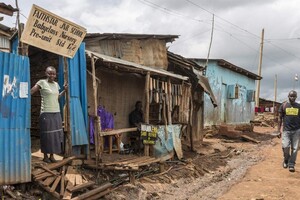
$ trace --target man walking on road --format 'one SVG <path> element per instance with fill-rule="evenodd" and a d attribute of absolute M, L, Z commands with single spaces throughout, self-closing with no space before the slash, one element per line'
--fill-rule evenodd
<path fill-rule="evenodd" d="M 295 172 L 295 163 L 296 161 L 299 142 L 300 132 L 300 104 L 296 103 L 295 101 L 297 97 L 297 92 L 293 90 L 291 91 L 290 91 L 288 96 L 289 100 L 288 102 L 284 102 L 280 107 L 278 111 L 279 113 L 278 129 L 279 133 L 279 138 L 282 137 L 282 146 L 284 159 L 283 163 L 283 167 L 285 168 L 289 168 L 290 173 L 291 172 Z M 281 129 L 282 123 L 283 121 L 283 132 Z"/>

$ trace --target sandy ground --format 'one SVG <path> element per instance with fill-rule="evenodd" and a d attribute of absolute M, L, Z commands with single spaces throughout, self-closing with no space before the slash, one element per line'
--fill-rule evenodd
<path fill-rule="evenodd" d="M 235 185 L 225 194 L 218 199 L 224 200 L 240 199 L 259 200 L 291 200 L 300 199 L 300 193 L 299 189 L 300 181 L 300 165 L 296 166 L 296 172 L 292 173 L 282 167 L 282 155 L 281 144 L 279 139 L 273 139 L 273 145 L 265 147 L 263 151 L 264 160 L 256 165 L 250 168 L 247 172 L 245 176 L 240 182 Z M 298 164 L 300 158 L 298 154 Z"/>
<path fill-rule="evenodd" d="M 296 173 L 291 173 L 286 169 L 282 169 L 282 159 L 281 140 L 270 134 L 275 130 L 273 128 L 255 127 L 254 132 L 246 133 L 242 133 L 260 142 L 258 143 L 243 140 L 239 132 L 230 132 L 213 135 L 206 138 L 201 146 L 196 146 L 196 152 L 188 151 L 186 147 L 184 153 L 184 160 L 173 160 L 165 163 L 165 171 L 160 173 L 157 165 L 146 168 L 138 175 L 135 185 L 129 184 L 127 180 L 121 182 L 117 188 L 103 199 L 122 200 L 132 199 L 143 200 L 161 199 L 166 200 L 212 200 L 216 199 L 227 200 L 237 199 L 262 200 L 273 200 L 280 199 L 284 200 L 295 199 L 300 199 L 299 185 L 300 183 L 300 165 L 296 166 Z M 26 195 L 31 195 L 32 199 L 39 199 L 35 193 L 47 194 L 31 184 L 32 187 Z M 126 177 L 126 173 L 117 174 L 112 171 L 101 178 L 112 181 L 111 177 Z M 42 158 L 42 154 L 37 150 L 33 152 L 33 157 L 36 162 L 41 162 Z"/>
<path fill-rule="evenodd" d="M 128 184 L 122 187 L 112 194 L 107 196 L 106 199 L 163 199 L 165 200 L 182 199 L 196 200 L 201 199 L 205 200 L 218 199 L 248 199 L 252 200 L 279 199 L 300 199 L 300 192 L 295 192 L 299 188 L 300 180 L 300 167 L 295 173 L 291 173 L 287 170 L 282 168 L 282 156 L 280 139 L 270 135 L 275 130 L 272 128 L 255 127 L 254 133 L 247 133 L 251 137 L 256 139 L 261 142 L 257 144 L 251 142 L 247 142 L 236 139 L 233 140 L 231 136 L 225 139 L 222 137 L 205 139 L 206 147 L 199 148 L 198 155 L 195 155 L 192 162 L 182 167 L 191 171 L 191 173 L 184 172 L 183 170 L 179 170 L 184 176 L 180 178 L 172 173 L 174 168 L 159 177 L 170 181 L 158 181 L 158 177 L 141 178 L 135 186 Z M 204 173 L 199 175 L 199 168 L 203 169 Z"/>

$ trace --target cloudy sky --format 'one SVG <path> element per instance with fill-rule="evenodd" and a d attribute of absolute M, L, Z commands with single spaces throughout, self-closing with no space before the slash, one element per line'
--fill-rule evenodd
<path fill-rule="evenodd" d="M 276 73 L 278 77 L 277 85 L 278 89 L 277 101 L 286 100 L 289 90 L 294 89 L 300 93 L 300 81 L 295 81 L 296 74 L 300 76 L 300 0 L 173 0 L 75 0 L 53 1 L 31 0 L 19 0 L 19 6 L 21 13 L 21 21 L 25 24 L 33 3 L 60 16 L 76 23 L 86 28 L 88 32 L 109 33 L 161 34 L 181 35 L 176 41 L 168 44 L 170 51 L 189 58 L 206 58 L 208 53 L 213 16 L 214 14 L 214 31 L 210 58 L 221 58 L 257 74 L 258 70 L 260 41 L 262 29 L 265 29 L 262 70 L 261 97 L 274 100 L 274 81 Z M 15 27 L 15 17 L 4 16 L 3 24 L 11 27 Z M 4 3 L 10 4 L 15 8 L 15 1 L 5 0 Z"/>

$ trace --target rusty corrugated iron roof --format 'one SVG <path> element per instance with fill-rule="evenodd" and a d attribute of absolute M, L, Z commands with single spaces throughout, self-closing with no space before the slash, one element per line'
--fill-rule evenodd
<path fill-rule="evenodd" d="M 135 63 L 117 58 L 105 55 L 87 50 L 85 50 L 86 54 L 90 57 L 93 55 L 98 58 L 104 61 L 104 62 L 113 63 L 114 63 L 130 67 L 138 69 L 142 71 L 144 71 L 148 72 L 148 71 L 161 76 L 166 76 L 171 77 L 182 80 L 188 80 L 188 77 L 173 73 L 156 67 L 146 66 Z"/>
<path fill-rule="evenodd" d="M 0 5 L 0 13 L 11 16 L 13 16 L 13 13 L 16 11 L 18 11 L 18 9 L 13 7 L 10 5 L 4 4 L 6 3 L 1 2 Z"/>
<path fill-rule="evenodd" d="M 90 39 L 105 40 L 109 40 L 128 39 L 155 39 L 164 40 L 167 42 L 172 42 L 180 36 L 176 35 L 164 35 L 146 34 L 138 34 L 120 33 L 87 33 L 85 37 L 85 39 Z"/>
<path fill-rule="evenodd" d="M 193 68 L 197 68 L 196 69 L 201 71 L 201 70 L 205 68 L 199 65 L 195 62 L 192 60 L 186 58 L 180 55 L 173 53 L 169 51 L 167 52 L 168 60 L 171 62 L 175 64 L 177 64 L 187 69 L 192 70 Z"/>

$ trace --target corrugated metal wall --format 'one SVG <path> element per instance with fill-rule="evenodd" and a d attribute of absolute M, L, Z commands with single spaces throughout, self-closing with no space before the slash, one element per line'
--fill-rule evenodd
<path fill-rule="evenodd" d="M 13 184 L 27 182 L 31 181 L 31 156 L 30 125 L 30 95 L 25 98 L 20 98 L 20 91 L 29 93 L 30 81 L 30 74 L 29 61 L 28 57 L 19 56 L 15 54 L 0 52 L 0 89 L 1 93 L 0 110 L 0 185 L 7 184 Z M 29 87 L 25 87 L 27 83 Z"/>
<path fill-rule="evenodd" d="M 206 76 L 207 76 L 212 89 L 218 103 L 218 107 L 214 108 L 211 103 L 208 95 L 205 95 L 204 109 L 205 125 L 219 125 L 223 123 L 230 124 L 244 124 L 249 122 L 254 119 L 254 111 L 255 103 L 247 101 L 247 90 L 255 90 L 255 80 L 250 78 L 246 76 L 222 67 L 218 65 L 216 61 L 210 61 L 208 65 Z M 238 84 L 239 90 L 238 98 L 228 98 L 228 92 L 229 86 Z"/>
<path fill-rule="evenodd" d="M 75 55 L 72 59 L 68 59 L 69 73 L 69 78 L 70 104 L 70 118 L 71 122 L 72 142 L 72 146 L 80 145 L 84 145 L 88 144 L 87 125 L 87 103 L 86 72 L 86 64 L 85 49 L 85 45 L 83 42 Z M 63 60 L 60 56 L 59 69 L 59 83 L 61 88 L 63 88 Z"/>

